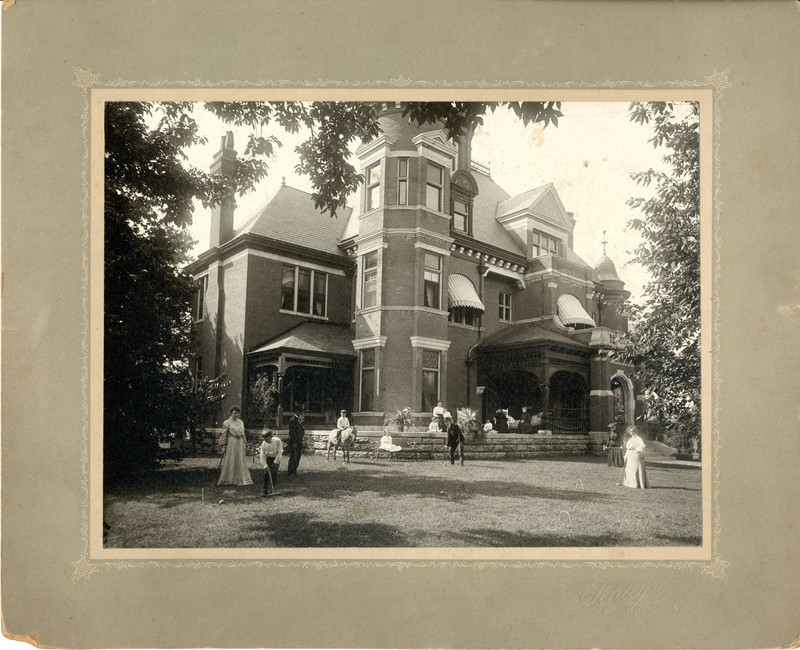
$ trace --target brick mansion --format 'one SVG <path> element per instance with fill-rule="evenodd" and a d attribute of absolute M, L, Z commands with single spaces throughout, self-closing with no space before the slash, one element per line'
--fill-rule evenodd
<path fill-rule="evenodd" d="M 493 181 L 488 169 L 472 161 L 470 136 L 451 143 L 437 126 L 409 124 L 400 105 L 390 104 L 379 115 L 383 135 L 359 147 L 356 154 L 364 181 L 358 202 L 331 218 L 315 208 L 310 194 L 284 184 L 250 219 L 234 230 L 233 200 L 212 209 L 210 248 L 188 267 L 196 287 L 193 314 L 198 339 L 192 362 L 196 375 L 225 376 L 231 383 L 220 416 L 233 404 L 247 404 L 250 387 L 262 373 L 277 378 L 279 393 L 278 426 L 282 427 L 285 411 L 303 409 L 309 425 L 333 425 L 340 409 L 346 409 L 357 425 L 380 426 L 384 413 L 408 406 L 425 425 L 438 401 L 454 412 L 461 405 L 477 410 L 483 420 L 502 407 L 518 419 L 523 405 L 543 414 L 542 428 L 555 433 L 600 436 L 618 412 L 633 423 L 642 391 L 633 366 L 620 362 L 613 354 L 629 324 L 621 306 L 629 295 L 611 259 L 604 255 L 592 266 L 573 251 L 573 231 L 581 226 L 550 183 L 513 196 Z M 211 171 L 232 177 L 236 154 L 231 133 L 223 137 Z"/>

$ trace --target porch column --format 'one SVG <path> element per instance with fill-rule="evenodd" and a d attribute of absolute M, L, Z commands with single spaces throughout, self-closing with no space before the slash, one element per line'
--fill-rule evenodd
<path fill-rule="evenodd" d="M 546 302 L 548 313 L 543 315 L 553 315 L 557 313 L 558 283 L 554 281 L 548 281 L 546 284 L 547 291 L 546 292 Z"/>
<path fill-rule="evenodd" d="M 589 430 L 595 432 L 607 432 L 608 424 L 613 421 L 614 415 L 613 393 L 611 389 L 610 364 L 608 356 L 600 353 L 591 358 L 591 380 L 589 401 L 590 415 Z"/>
<path fill-rule="evenodd" d="M 277 373 L 278 383 L 278 399 L 277 416 L 277 420 L 276 425 L 279 429 L 283 427 L 283 409 L 282 405 L 283 397 L 283 387 L 284 373 L 282 372 Z"/>
<path fill-rule="evenodd" d="M 550 380 L 550 369 L 549 364 L 545 362 L 543 365 L 543 381 L 541 385 L 542 395 L 542 422 L 541 429 L 547 431 L 551 431 L 551 425 L 549 404 L 550 388 L 549 382 Z"/>

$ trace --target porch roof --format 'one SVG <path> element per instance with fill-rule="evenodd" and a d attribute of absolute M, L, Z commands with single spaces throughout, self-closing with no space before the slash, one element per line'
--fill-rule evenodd
<path fill-rule="evenodd" d="M 355 357 L 355 352 L 352 344 L 353 332 L 349 327 L 329 324 L 306 322 L 293 328 L 247 353 L 249 356 L 274 351 L 291 350 L 297 352 L 309 353 L 328 356 L 344 356 Z"/>
<path fill-rule="evenodd" d="M 589 346 L 581 341 L 543 326 L 537 322 L 529 322 L 511 325 L 485 339 L 480 348 L 486 349 L 495 347 L 520 346 L 553 343 L 567 344 L 579 348 L 588 348 Z"/>

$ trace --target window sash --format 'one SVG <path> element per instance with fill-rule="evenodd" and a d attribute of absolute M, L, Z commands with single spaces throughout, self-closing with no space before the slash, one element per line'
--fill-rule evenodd
<path fill-rule="evenodd" d="M 512 300 L 511 294 L 500 292 L 499 297 L 499 319 L 505 321 L 510 321 L 512 320 L 511 316 Z"/>
<path fill-rule="evenodd" d="M 281 310 L 295 313 L 320 317 L 327 317 L 328 273 L 293 265 L 284 264 L 282 273 L 281 286 Z"/>
<path fill-rule="evenodd" d="M 207 282 L 208 276 L 204 276 L 197 279 L 195 283 L 195 292 L 193 308 L 193 320 L 200 321 L 204 319 L 205 296 L 207 289 Z"/>
<path fill-rule="evenodd" d="M 398 199 L 397 201 L 398 205 L 408 205 L 408 158 L 398 158 Z"/>
<path fill-rule="evenodd" d="M 367 349 L 361 351 L 361 362 L 359 407 L 361 411 L 374 411 L 376 387 L 376 380 L 377 372 L 375 366 L 375 348 Z"/>
<path fill-rule="evenodd" d="M 431 412 L 440 400 L 440 372 L 441 356 L 439 351 L 426 350 L 422 349 L 422 382 L 421 391 L 423 410 Z"/>
<path fill-rule="evenodd" d="M 448 317 L 448 320 L 453 323 L 465 325 L 471 327 L 479 327 L 479 311 L 468 307 L 455 307 L 450 310 Z"/>
<path fill-rule="evenodd" d="M 444 169 L 438 165 L 428 162 L 427 166 L 426 181 L 426 206 L 440 212 L 442 211 L 443 185 Z"/>
<path fill-rule="evenodd" d="M 463 232 L 468 232 L 469 216 L 469 204 L 461 199 L 453 199 L 453 228 Z"/>
<path fill-rule="evenodd" d="M 532 239 L 533 244 L 532 249 L 533 257 L 549 254 L 558 255 L 559 247 L 559 240 L 539 232 L 534 232 Z"/>
<path fill-rule="evenodd" d="M 366 174 L 367 181 L 365 190 L 366 198 L 366 211 L 381 206 L 381 195 L 380 191 L 381 185 L 381 174 L 380 163 L 376 163 L 368 168 Z"/>
<path fill-rule="evenodd" d="M 367 254 L 362 258 L 364 268 L 362 286 L 362 309 L 373 307 L 377 305 L 377 289 L 378 285 L 377 256 L 377 252 L 372 252 Z"/>

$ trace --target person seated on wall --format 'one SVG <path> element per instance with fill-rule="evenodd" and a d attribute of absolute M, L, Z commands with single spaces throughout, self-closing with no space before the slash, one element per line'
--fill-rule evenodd
<path fill-rule="evenodd" d="M 433 416 L 429 425 L 429 432 L 439 432 L 441 431 L 439 421 L 437 417 Z"/>
<path fill-rule="evenodd" d="M 519 423 L 520 421 L 515 419 L 510 413 L 508 409 L 504 409 L 504 413 L 507 419 L 508 432 L 518 432 Z"/>
<path fill-rule="evenodd" d="M 531 417 L 531 433 L 537 433 L 541 427 L 543 415 L 543 411 L 536 414 Z"/>
<path fill-rule="evenodd" d="M 379 449 L 387 451 L 391 458 L 395 452 L 399 452 L 402 448 L 400 446 L 393 444 L 392 438 L 388 431 L 388 429 L 384 429 L 383 435 L 380 441 Z"/>
<path fill-rule="evenodd" d="M 532 433 L 532 428 L 531 424 L 532 414 L 527 406 L 523 406 L 521 415 L 518 426 L 518 433 L 523 434 L 528 434 Z"/>
<path fill-rule="evenodd" d="M 437 420 L 440 431 L 446 431 L 445 422 L 445 415 L 446 411 L 441 401 L 438 401 L 436 407 L 434 407 L 432 414 Z"/>
<path fill-rule="evenodd" d="M 493 422 L 493 427 L 497 433 L 508 433 L 508 421 L 506 416 L 502 409 L 498 408 L 496 411 L 495 416 Z"/>
<path fill-rule="evenodd" d="M 487 420 L 485 424 L 483 426 L 482 430 L 484 434 L 492 433 L 494 432 L 493 425 L 491 420 Z"/>
<path fill-rule="evenodd" d="M 452 421 L 453 419 L 451 414 L 449 411 L 445 411 L 444 416 L 445 423 L 445 427 L 444 431 L 448 430 L 449 425 L 447 425 L 446 421 L 449 417 Z"/>

